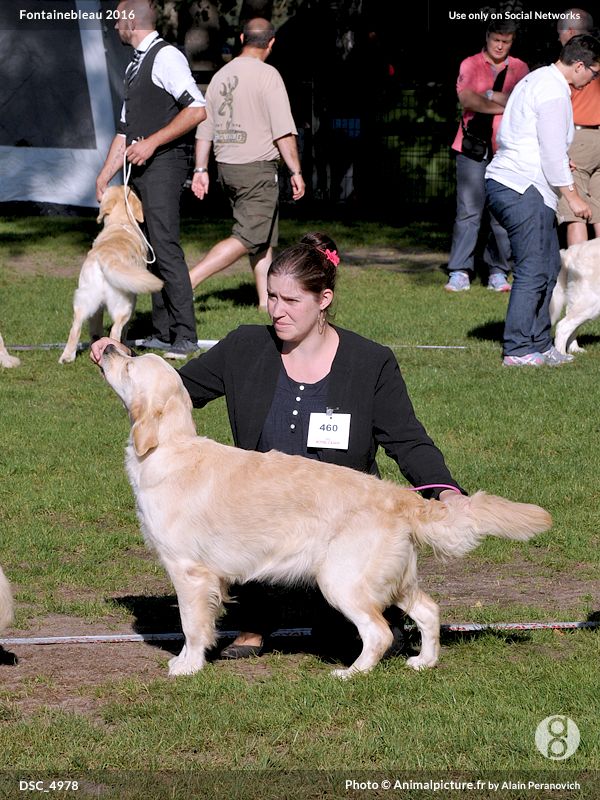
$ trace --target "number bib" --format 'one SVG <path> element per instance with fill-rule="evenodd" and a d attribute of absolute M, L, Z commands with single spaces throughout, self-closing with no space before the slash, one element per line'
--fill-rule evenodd
<path fill-rule="evenodd" d="M 351 414 L 328 413 L 320 413 L 312 412 L 310 417 L 307 441 L 307 447 L 321 449 L 325 448 L 334 449 L 347 450 L 349 443 L 349 433 Z"/>

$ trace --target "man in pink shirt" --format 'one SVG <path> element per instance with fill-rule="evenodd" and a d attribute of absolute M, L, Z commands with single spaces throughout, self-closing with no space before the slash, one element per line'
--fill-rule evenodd
<path fill-rule="evenodd" d="M 509 94 L 517 83 L 528 73 L 528 67 L 523 61 L 509 55 L 516 32 L 515 22 L 501 20 L 490 23 L 486 33 L 486 45 L 482 51 L 461 62 L 457 83 L 457 95 L 463 110 L 461 122 L 452 147 L 456 154 L 457 210 L 448 269 L 450 278 L 444 288 L 449 292 L 468 291 L 474 270 L 475 252 L 485 206 L 484 173 L 496 149 L 495 138 Z M 507 234 L 490 214 L 490 232 L 484 258 L 489 270 L 488 288 L 501 292 L 511 291 L 507 276 L 510 269 L 510 247 Z M 463 146 L 465 127 L 486 144 L 478 158 Z"/>

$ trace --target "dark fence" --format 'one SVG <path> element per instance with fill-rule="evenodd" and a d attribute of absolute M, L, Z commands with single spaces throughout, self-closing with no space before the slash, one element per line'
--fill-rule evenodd
<path fill-rule="evenodd" d="M 442 95 L 442 86 L 427 86 L 417 89 L 406 89 L 401 92 L 397 106 L 378 116 L 379 178 L 381 183 L 398 187 L 398 199 L 401 205 L 409 207 L 449 206 L 455 203 L 455 169 L 450 147 L 457 130 L 457 115 L 455 106 L 448 106 L 447 98 Z"/>
<path fill-rule="evenodd" d="M 313 126 L 302 129 L 300 139 L 304 172 L 309 188 L 309 198 L 325 207 L 349 205 L 366 214 L 399 213 L 420 216 L 432 213 L 450 213 L 454 207 L 455 191 L 454 160 L 450 149 L 458 124 L 458 114 L 454 95 L 449 96 L 447 86 L 429 85 L 416 88 L 398 88 L 393 97 L 381 98 L 377 105 L 346 116 L 326 115 L 313 119 Z M 285 180 L 281 189 L 285 193 Z"/>

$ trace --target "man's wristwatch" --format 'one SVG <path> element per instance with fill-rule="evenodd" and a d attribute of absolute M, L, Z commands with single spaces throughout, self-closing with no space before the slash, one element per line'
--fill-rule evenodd
<path fill-rule="evenodd" d="M 193 171 L 194 175 L 196 173 L 204 173 L 208 172 L 208 169 L 205 167 L 195 167 Z"/>

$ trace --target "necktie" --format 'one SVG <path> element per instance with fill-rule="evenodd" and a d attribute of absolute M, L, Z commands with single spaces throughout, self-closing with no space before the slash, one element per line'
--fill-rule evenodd
<path fill-rule="evenodd" d="M 137 73 L 139 69 L 143 54 L 142 51 L 135 50 L 133 58 L 129 65 L 127 75 L 127 83 L 131 84 Z"/>

